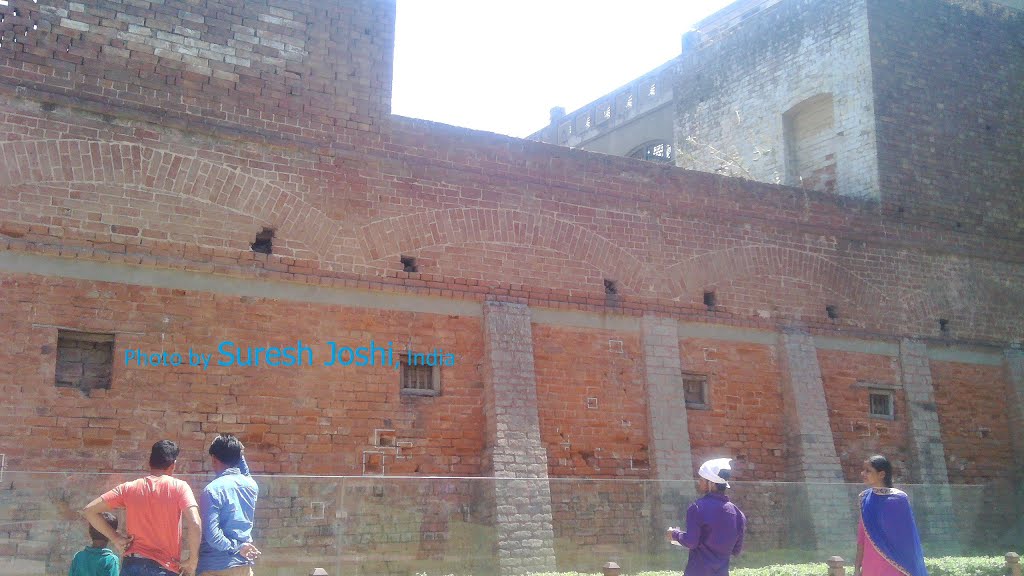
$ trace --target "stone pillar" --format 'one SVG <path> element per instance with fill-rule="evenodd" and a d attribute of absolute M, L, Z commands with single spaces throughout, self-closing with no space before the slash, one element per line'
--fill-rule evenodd
<path fill-rule="evenodd" d="M 500 575 L 504 576 L 540 572 L 554 572 L 556 568 L 553 541 L 552 511 L 546 450 L 541 441 L 534 363 L 530 309 L 524 304 L 488 301 L 484 305 L 485 354 L 484 358 L 485 414 L 487 425 L 485 465 L 494 476 L 495 522 Z"/>
<path fill-rule="evenodd" d="M 900 343 L 900 361 L 902 382 L 906 396 L 912 481 L 928 485 L 923 491 L 923 497 L 912 503 L 919 518 L 918 524 L 923 538 L 930 542 L 939 544 L 951 553 L 957 550 L 956 533 L 956 519 L 954 515 L 945 457 L 926 343 L 904 338 Z"/>
<path fill-rule="evenodd" d="M 1024 486 L 1024 350 L 1017 348 L 1013 348 L 1004 350 L 1004 363 L 1008 387 L 1008 414 L 1011 433 L 1011 440 L 1014 451 L 1015 474 L 1017 486 Z"/>
<path fill-rule="evenodd" d="M 825 392 L 813 337 L 799 329 L 787 328 L 781 336 L 782 383 L 787 442 L 794 456 L 788 463 L 795 481 L 803 483 L 803 509 L 797 507 L 792 510 L 791 522 L 807 522 L 818 550 L 834 554 L 838 551 L 849 554 L 851 538 L 855 539 L 856 519 L 853 514 L 856 496 L 845 483 L 831 428 Z"/>
<path fill-rule="evenodd" d="M 685 521 L 685 510 L 696 495 L 696 491 L 681 367 L 677 321 L 645 314 L 642 323 L 642 340 L 644 351 L 649 433 L 649 454 L 653 479 L 674 481 L 657 483 L 660 488 L 655 495 L 653 522 L 654 534 L 663 541 L 665 529 L 670 526 L 682 526 Z"/>
<path fill-rule="evenodd" d="M 1024 351 L 1019 348 L 1011 348 L 1004 351 L 1004 365 L 1006 373 L 1008 392 L 1007 402 L 1011 438 L 1014 454 L 1014 473 L 1010 481 L 1015 491 L 1011 496 L 1019 506 L 1024 503 Z M 1016 529 L 1018 533 L 1024 533 L 1024 513 L 1017 513 L 1016 518 Z M 1018 563 L 1017 570 L 1021 569 Z M 1018 506 L 1018 510 L 1024 509 Z"/>
<path fill-rule="evenodd" d="M 948 475 L 938 416 L 926 344 L 921 342 L 903 338 L 900 344 L 900 361 L 903 385 L 905 390 L 909 424 L 912 472 L 914 480 L 926 484 L 948 484 Z"/>

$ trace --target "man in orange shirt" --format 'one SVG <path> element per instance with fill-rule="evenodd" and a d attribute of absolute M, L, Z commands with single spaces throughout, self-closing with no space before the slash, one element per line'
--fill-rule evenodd
<path fill-rule="evenodd" d="M 91 525 L 106 536 L 114 546 L 125 554 L 121 569 L 121 576 L 194 576 L 201 538 L 201 526 L 197 502 L 190 486 L 183 481 L 172 477 L 179 450 L 174 441 L 162 440 L 153 445 L 150 458 L 151 475 L 118 486 L 95 499 L 82 512 Z M 125 508 L 128 537 L 121 536 L 102 519 L 100 513 Z M 184 518 L 190 558 L 181 563 L 181 519 Z"/>

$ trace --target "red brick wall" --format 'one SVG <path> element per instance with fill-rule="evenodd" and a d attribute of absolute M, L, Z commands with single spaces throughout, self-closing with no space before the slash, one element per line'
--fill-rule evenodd
<path fill-rule="evenodd" d="M 149 124 L 129 118 L 141 108 L 120 100 L 99 117 L 70 108 L 93 106 L 92 86 L 104 84 L 89 70 L 110 69 L 81 45 L 81 71 L 62 57 L 30 65 L 25 57 L 54 34 L 53 29 L 14 49 L 4 42 L 0 85 L 27 87 L 0 114 L 0 249 L 166 268 L 480 301 L 486 295 L 519 299 L 537 307 L 572 308 L 629 316 L 648 312 L 687 320 L 770 329 L 797 319 L 816 334 L 862 335 L 867 338 L 937 335 L 939 318 L 948 318 L 955 338 L 1001 345 L 1024 337 L 1024 307 L 1015 286 L 1024 284 L 1021 243 L 1010 237 L 907 224 L 870 201 L 839 198 L 534 143 L 393 116 L 382 135 L 332 123 L 333 148 L 296 143 L 288 115 L 259 134 L 202 134 L 213 120 L 211 104 L 186 84 L 170 86 L 155 101 L 178 90 L 190 96 L 198 124 Z M 19 362 L 0 368 L 36 414 L 19 413 L 1 432 L 17 437 L 50 430 L 60 445 L 51 465 L 111 466 L 106 459 L 77 449 L 113 447 L 117 469 L 136 468 L 142 444 L 128 428 L 115 433 L 114 422 L 155 422 L 168 431 L 178 419 L 161 404 L 159 415 L 140 400 L 175 400 L 197 387 L 180 434 L 198 436 L 224 423 L 215 396 L 223 389 L 278 386 L 265 375 L 145 373 L 168 390 L 163 396 L 113 397 L 138 382 L 119 372 L 102 408 L 52 388 L 51 362 L 40 350 L 56 336 L 52 329 L 27 328 L 31 323 L 144 332 L 137 342 L 155 342 L 161 332 L 176 342 L 212 341 L 223 332 L 259 339 L 269 325 L 292 341 L 319 325 L 321 338 L 348 323 L 324 324 L 325 308 L 276 302 L 260 308 L 229 297 L 35 279 L 7 274 L 5 284 L 18 283 L 18 313 L 0 319 L 12 342 L 0 353 Z M 478 355 L 479 321 L 462 319 L 423 320 L 369 311 L 345 311 L 365 324 L 358 337 L 414 336 L 427 343 L 455 340 L 468 360 L 452 371 L 451 404 L 426 399 L 408 407 L 392 396 L 381 406 L 382 374 L 323 390 L 321 371 L 303 371 L 284 399 L 240 398 L 239 413 L 256 410 L 261 421 L 242 422 L 282 452 L 266 471 L 356 472 L 356 449 L 386 417 L 422 443 L 400 471 L 473 473 L 483 434 L 462 430 L 461 422 L 479 422 L 479 376 L 469 370 Z M 781 434 L 777 367 L 766 348 L 716 345 L 724 356 L 713 375 L 713 398 L 723 411 L 692 415 L 695 461 L 713 447 L 751 441 L 741 429 L 751 423 L 763 429 L 747 457 L 758 478 L 779 478 Z M 554 403 L 542 421 L 550 450 L 550 423 L 580 395 L 570 373 L 598 383 L 608 362 L 599 341 L 568 331 L 538 332 L 540 344 L 567 337 L 598 362 L 583 368 L 544 350 L 538 364 L 541 386 Z M 306 20 L 312 46 L 331 45 L 317 31 L 328 22 L 310 16 L 353 8 L 348 23 L 369 26 L 380 55 L 361 62 L 371 99 L 382 98 L 387 60 L 388 5 L 369 13 L 369 4 L 309 6 Z M 323 432 L 315 414 L 353 396 L 364 405 L 342 434 L 356 436 L 338 458 L 282 455 L 309 443 L 326 453 L 334 449 L 305 437 Z M 274 255 L 254 254 L 249 247 L 263 226 L 275 227 Z M 347 67 L 344 55 L 361 54 L 365 40 L 352 40 L 358 47 L 336 46 L 337 56 L 308 65 Z M 81 425 L 83 416 L 93 417 L 95 430 L 79 438 L 62 433 Z M 622 401 L 624 414 L 641 413 L 636 398 L 614 394 L 607 402 Z M 615 449 L 638 451 L 640 433 L 633 428 Z M 710 312 L 701 303 L 705 289 L 714 289 L 722 306 Z M 419 273 L 402 273 L 402 255 L 421 257 Z M 688 342 L 684 342 L 684 366 L 703 366 Z M 69 94 L 56 111 L 41 111 L 39 102 Z M 582 426 L 583 445 L 608 429 Z M 201 320 L 161 322 L 168 310 Z M 840 317 L 833 322 L 824 315 L 824 304 L 837 303 Z M 240 97 L 238 101 L 270 105 L 275 98 Z M 617 281 L 618 295 L 605 294 L 604 279 Z M 574 460 L 565 475 L 590 469 Z M 975 294 L 968 311 L 958 295 Z M 266 86 L 286 81 L 270 73 Z M 305 106 L 302 94 L 284 100 Z M 636 359 L 637 343 L 623 342 Z M 237 105 L 218 92 L 216 102 Z"/>
<path fill-rule="evenodd" d="M 569 570 L 586 566 L 596 551 L 605 547 L 609 551 L 644 546 L 650 537 L 649 528 L 636 512 L 650 507 L 648 491 L 642 482 L 610 482 L 606 480 L 645 479 L 651 477 L 648 448 L 648 431 L 643 351 L 638 333 L 553 326 L 534 323 L 532 328 L 541 436 L 547 449 L 548 473 L 558 479 L 550 484 L 551 500 L 559 568 Z M 588 398 L 596 399 L 596 407 L 588 407 Z M 575 478 L 592 478 L 597 480 L 572 480 Z"/>
<path fill-rule="evenodd" d="M 769 346 L 687 338 L 680 341 L 681 364 L 684 371 L 708 375 L 710 410 L 688 409 L 687 414 L 694 470 L 706 459 L 721 457 L 734 457 L 734 477 L 743 481 L 766 480 L 785 480 L 786 445 L 783 436 L 782 397 L 779 385 L 781 376 L 773 348 Z"/>
<path fill-rule="evenodd" d="M 388 474 L 469 475 L 479 474 L 483 445 L 482 390 L 477 369 L 482 353 L 479 319 L 293 303 L 102 283 L 0 274 L 9 314 L 4 317 L 11 343 L 0 349 L 0 385 L 4 394 L 20 399 L 0 407 L 0 431 L 20 441 L 6 451 L 9 466 L 19 469 L 135 471 L 145 464 L 150 444 L 167 436 L 181 443 L 183 473 L 207 469 L 206 448 L 212 433 L 238 433 L 249 450 L 253 470 L 261 473 L 362 474 L 362 450 L 374 450 L 374 429 L 394 429 L 398 440 L 412 443 L 399 454 L 385 448 Z M 414 350 L 444 349 L 457 355 L 455 366 L 442 368 L 442 395 L 434 398 L 408 398 L 399 395 L 399 371 L 380 367 L 325 367 L 329 341 L 351 346 L 368 346 L 371 338 L 379 347 L 393 341 L 396 352 L 410 342 Z M 296 367 L 165 367 L 125 366 L 126 349 L 185 351 L 190 347 L 214 353 L 222 340 L 242 346 L 294 346 L 299 339 L 314 350 L 314 366 Z M 75 389 L 54 387 L 57 325 L 101 332 L 118 330 L 111 390 L 96 390 L 87 398 Z"/>
<path fill-rule="evenodd" d="M 715 321 L 772 328 L 779 318 L 794 317 L 830 332 L 836 325 L 871 332 L 937 334 L 937 317 L 948 312 L 958 336 L 1002 340 L 1021 332 L 1020 309 L 1001 304 L 1014 295 L 1006 285 L 983 281 L 990 276 L 1024 280 L 1019 264 L 1005 256 L 1017 245 L 985 238 L 987 261 L 968 257 L 982 246 L 982 238 L 933 236 L 927 242 L 959 254 L 955 259 L 922 253 L 916 248 L 929 232 L 882 227 L 867 204 L 829 199 L 806 203 L 802 193 L 681 171 L 637 161 L 566 151 L 416 122 L 403 121 L 388 147 L 392 159 L 369 147 L 347 160 L 313 156 L 307 149 L 242 147 L 186 138 L 175 133 L 126 128 L 84 118 L 50 119 L 24 107 L 0 116 L 1 180 L 8 183 L 0 207 L 4 227 L 20 250 L 24 241 L 61 245 L 90 257 L 180 266 L 245 274 L 255 265 L 277 277 L 318 283 L 321 275 L 476 297 L 483 292 L 527 298 L 531 304 L 635 312 L 643 309 L 692 318 L 708 318 L 701 303 L 703 289 L 714 286 L 726 308 L 715 313 Z M 974 315 L 965 316 L 948 309 L 950 278 L 987 290 Z M 248 248 L 263 225 L 277 228 L 274 258 L 255 257 Z M 422 256 L 425 263 L 418 277 L 403 276 L 399 255 Z M 479 151 L 460 166 L 439 158 L 471 147 Z M 823 302 L 838 301 L 841 317 L 835 324 L 824 317 Z M 619 283 L 619 297 L 605 299 L 605 278 Z M 647 179 L 660 182 L 655 192 L 636 183 Z M 630 206 L 659 206 L 656 216 Z M 102 212 L 99 207 L 112 200 L 114 209 Z M 195 220 L 195 213 L 209 214 L 209 221 Z M 84 178 L 103 184 L 81 186 Z"/>
<path fill-rule="evenodd" d="M 1002 367 L 932 361 L 931 368 L 948 471 L 951 482 L 977 484 L 1002 481 L 1009 477 L 1013 469 L 1013 458 L 1006 401 L 1007 391 Z"/>
<path fill-rule="evenodd" d="M 884 455 L 894 464 L 898 482 L 910 482 L 908 462 L 908 427 L 905 395 L 902 389 L 892 390 L 895 415 L 894 421 L 869 416 L 869 389 L 856 384 L 865 382 L 892 386 L 900 383 L 898 358 L 883 355 L 823 350 L 818 350 L 818 357 L 829 410 L 831 429 L 846 482 L 861 482 L 860 474 L 864 460 L 878 452 Z"/>
<path fill-rule="evenodd" d="M 263 1 L 217 0 L 183 3 L 85 2 L 15 0 L 0 10 L 5 18 L 0 27 L 0 93 L 11 96 L 16 88 L 32 89 L 40 98 L 59 105 L 76 104 L 109 115 L 132 114 L 159 119 L 163 126 L 194 127 L 213 125 L 277 133 L 300 139 L 333 139 L 337 130 L 378 130 L 390 107 L 395 8 L 394 1 Z"/>
<path fill-rule="evenodd" d="M 535 364 L 542 439 L 547 448 L 549 474 L 554 477 L 649 478 L 648 433 L 643 367 L 643 354 L 638 334 L 632 333 L 565 328 L 535 324 L 533 328 Z M 596 398 L 596 406 L 588 409 L 588 398 Z"/>
<path fill-rule="evenodd" d="M 957 258 L 954 265 L 914 249 L 914 238 L 879 238 L 876 243 L 797 232 L 805 225 L 791 223 L 788 209 L 772 211 L 772 204 L 785 204 L 790 193 L 641 163 L 523 144 L 529 151 L 513 151 L 509 141 L 437 127 L 429 135 L 432 143 L 461 150 L 463 139 L 496 153 L 505 147 L 507 166 L 549 153 L 555 159 L 516 180 L 496 165 L 437 168 L 434 148 L 421 142 L 398 161 L 385 162 L 369 150 L 361 157 L 366 189 L 322 187 L 349 172 L 334 172 L 299 149 L 251 149 L 206 141 L 202 150 L 186 150 L 186 137 L 170 132 L 126 128 L 83 117 L 47 118 L 25 108 L 0 114 L 0 146 L 11 154 L 0 155 L 0 228 L 3 248 L 156 266 L 480 300 L 484 293 L 525 298 L 530 304 L 635 314 L 646 310 L 688 319 L 773 328 L 778 319 L 799 318 L 819 333 L 833 333 L 834 325 L 869 337 L 909 331 L 935 332 L 935 313 L 929 296 L 943 296 L 948 275 L 974 282 L 989 275 L 1024 279 L 1019 265 L 1009 261 Z M 977 315 L 963 322 L 953 316 L 956 335 L 1005 341 L 1021 331 L 1020 308 L 1010 298 L 979 300 Z M 633 177 L 659 178 L 679 196 L 644 200 L 662 203 L 664 215 L 656 219 L 630 208 L 640 190 L 613 169 Z M 274 256 L 253 254 L 248 245 L 263 225 L 278 225 Z M 49 310 L 54 324 L 83 327 L 90 316 L 71 306 Z M 858 206 L 849 205 L 832 232 L 856 237 Z M 422 254 L 446 254 L 424 260 L 419 274 L 403 273 L 397 256 Z M 109 326 L 137 327 L 132 317 L 118 310 L 102 312 Z M 700 304 L 704 287 L 714 288 L 723 307 L 710 313 Z M 700 223 L 684 210 L 700 192 L 708 198 Z M 134 141 L 122 155 L 106 144 L 78 145 L 78 141 Z M 755 220 L 743 206 L 758 193 L 764 205 Z M 840 318 L 834 324 L 825 318 L 824 304 L 839 301 Z M 619 295 L 604 295 L 604 277 L 619 281 Z M 805 208 L 825 214 L 840 207 L 823 201 Z M 974 249 L 959 242 L 945 245 L 940 237 L 934 243 L 962 253 Z M 49 387 L 48 375 L 33 372 L 34 385 Z M 695 448 L 721 443 L 718 437 L 696 441 Z M 196 187 L 187 186 L 193 173 L 203 176 Z M 272 161 L 276 171 L 251 168 Z M 496 183 L 484 195 L 482 181 Z M 40 186 L 36 181 L 71 181 Z M 539 196 L 562 198 L 536 203 Z"/>

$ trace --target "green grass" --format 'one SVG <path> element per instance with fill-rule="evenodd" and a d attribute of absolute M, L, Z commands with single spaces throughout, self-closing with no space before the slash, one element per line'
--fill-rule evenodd
<path fill-rule="evenodd" d="M 994 557 L 958 557 L 926 558 L 925 561 L 929 576 L 1004 576 L 1005 559 L 1001 556 Z M 730 569 L 730 576 L 824 576 L 828 574 L 827 564 L 823 562 L 813 562 L 809 563 L 782 563 L 753 568 L 738 567 Z M 681 563 L 678 570 L 640 572 L 629 574 L 629 576 L 680 576 L 684 565 Z M 531 576 L 600 576 L 599 573 L 590 574 L 574 572 L 538 573 Z M 853 576 L 852 564 L 847 562 L 847 574 Z"/>

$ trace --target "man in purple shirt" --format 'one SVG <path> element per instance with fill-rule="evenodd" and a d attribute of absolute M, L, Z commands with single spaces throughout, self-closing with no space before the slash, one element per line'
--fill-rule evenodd
<path fill-rule="evenodd" d="M 724 576 L 728 574 L 731 556 L 739 554 L 742 550 L 746 521 L 745 515 L 725 494 L 731 473 L 730 459 L 722 458 L 705 462 L 699 469 L 700 489 L 705 495 L 689 506 L 686 517 L 686 531 L 681 531 L 677 528 L 668 528 L 668 539 L 689 549 L 689 558 L 684 572 L 684 576 Z"/>

